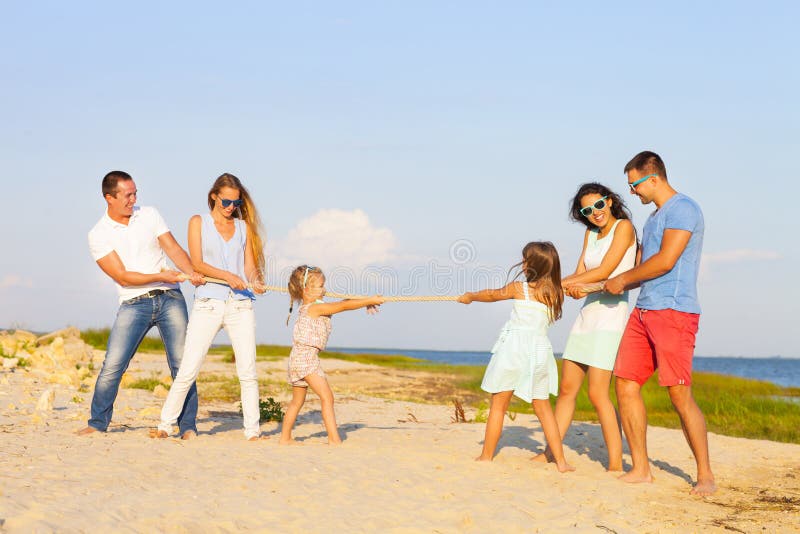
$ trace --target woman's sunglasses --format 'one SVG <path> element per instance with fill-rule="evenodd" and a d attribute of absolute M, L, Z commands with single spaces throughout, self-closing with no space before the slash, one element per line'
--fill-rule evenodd
<path fill-rule="evenodd" d="M 580 212 L 583 216 L 588 218 L 596 210 L 601 210 L 605 208 L 607 204 L 606 200 L 609 196 L 604 196 L 593 203 L 592 205 L 581 208 Z"/>
<path fill-rule="evenodd" d="M 232 205 L 237 208 L 241 206 L 243 204 L 243 200 L 241 199 L 234 200 L 228 199 L 219 198 L 221 204 L 223 208 L 227 208 Z"/>

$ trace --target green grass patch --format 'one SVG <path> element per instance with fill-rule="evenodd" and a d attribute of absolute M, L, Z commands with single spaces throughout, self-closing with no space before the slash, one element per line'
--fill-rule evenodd
<path fill-rule="evenodd" d="M 288 357 L 291 347 L 278 345 L 270 345 L 260 344 L 256 346 L 256 361 L 274 361 Z M 229 363 L 234 362 L 234 353 L 233 348 L 229 345 L 214 346 L 210 349 L 208 354 L 217 355 L 222 355 L 221 361 Z"/>
<path fill-rule="evenodd" d="M 323 359 L 334 359 L 401 369 L 416 369 L 434 372 L 451 372 L 455 368 L 471 368 L 475 366 L 457 366 L 432 362 L 398 354 L 392 355 L 363 353 L 355 354 L 324 350 L 319 353 L 319 357 Z M 259 344 L 256 348 L 257 361 L 273 361 L 288 357 L 291 350 L 291 346 Z M 222 361 L 234 362 L 234 353 L 231 345 L 220 345 L 210 349 L 209 354 L 222 355 Z"/>
<path fill-rule="evenodd" d="M 169 389 L 168 387 L 162 383 L 156 378 L 140 378 L 130 383 L 127 387 L 133 389 L 139 389 L 153 391 L 157 385 L 161 385 Z"/>
<path fill-rule="evenodd" d="M 476 413 L 474 418 L 474 422 L 479 423 L 483 423 L 487 422 L 488 417 L 489 405 L 489 401 L 481 401 L 476 408 Z"/>
<path fill-rule="evenodd" d="M 213 401 L 232 402 L 240 398 L 240 388 L 238 378 L 235 376 L 201 373 L 197 380 L 198 397 L 204 401 Z"/>
<path fill-rule="evenodd" d="M 770 383 L 710 373 L 694 373 L 692 389 L 695 400 L 705 416 L 708 430 L 719 434 L 794 443 L 800 443 L 800 404 L 791 400 L 800 398 L 800 388 L 786 388 Z M 672 408 L 666 389 L 658 386 L 656 380 L 650 379 L 643 389 L 643 394 L 648 411 L 648 417 L 652 425 L 680 428 L 679 418 Z"/>
<path fill-rule="evenodd" d="M 101 329 L 90 329 L 81 331 L 81 337 L 86 343 L 99 350 L 106 350 L 110 332 L 110 328 L 103 328 Z M 162 340 L 158 337 L 145 336 L 137 351 L 146 352 L 164 352 L 165 348 Z"/>
<path fill-rule="evenodd" d="M 271 397 L 259 401 L 260 422 L 268 422 L 272 421 L 281 422 L 284 417 L 284 412 L 280 403 Z M 241 402 L 239 408 L 239 413 L 242 414 Z"/>
<path fill-rule="evenodd" d="M 227 375 L 201 372 L 197 380 L 198 395 L 201 401 L 210 401 L 233 402 L 241 399 L 241 389 L 237 375 Z M 273 395 L 277 393 L 288 393 L 291 387 L 284 381 L 267 378 L 259 378 L 259 391 L 261 395 Z"/>
<path fill-rule="evenodd" d="M 705 417 L 708 431 L 731 436 L 795 443 L 800 443 L 800 388 L 788 388 L 765 382 L 718 374 L 693 372 L 692 393 Z M 655 374 L 642 388 L 642 394 L 647 410 L 649 425 L 680 429 L 680 420 L 670 401 L 667 389 L 658 385 Z M 586 380 L 576 398 L 575 421 L 597 421 L 596 413 L 588 397 Z M 475 366 L 478 372 L 470 376 L 455 367 L 453 372 L 461 374 L 461 385 L 467 392 L 481 392 L 480 385 L 484 368 Z M 532 414 L 532 407 L 515 397 L 508 410 Z M 612 380 L 610 395 L 612 402 L 617 406 L 615 388 Z M 551 403 L 555 406 L 555 398 L 551 396 Z M 477 404 L 479 414 L 481 410 L 481 404 Z M 562 362 L 558 360 L 559 372 Z"/>
<path fill-rule="evenodd" d="M 364 353 L 354 354 L 330 351 L 320 351 L 320 358 L 336 359 L 399 369 L 420 370 L 430 372 L 436 372 L 472 375 L 470 371 L 475 370 L 480 372 L 482 377 L 483 368 L 478 366 L 444 364 L 415 358 L 399 354 L 393 355 Z"/>

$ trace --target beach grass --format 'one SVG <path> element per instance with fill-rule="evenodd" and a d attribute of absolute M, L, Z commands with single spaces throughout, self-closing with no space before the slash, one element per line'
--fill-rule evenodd
<path fill-rule="evenodd" d="M 204 400 L 212 401 L 231 402 L 239 401 L 241 397 L 241 391 L 238 376 L 234 375 L 215 373 L 207 373 L 201 372 L 197 380 L 198 396 Z M 272 396 L 282 394 L 289 395 L 291 392 L 291 388 L 285 380 L 279 380 L 262 377 L 258 379 L 259 389 L 262 397 Z"/>
<path fill-rule="evenodd" d="M 126 387 L 133 389 L 141 389 L 145 390 L 152 391 L 159 385 L 169 388 L 169 387 L 161 382 L 156 378 L 140 378 L 130 383 Z"/>
<path fill-rule="evenodd" d="M 95 328 L 81 331 L 81 338 L 88 344 L 99 350 L 106 350 L 110 332 L 110 328 Z M 287 357 L 289 353 L 290 347 L 275 345 L 259 344 L 257 347 L 257 360 L 264 361 L 274 360 Z M 161 338 L 149 335 L 142 340 L 138 350 L 142 352 L 164 352 L 165 348 Z M 231 346 L 226 345 L 222 346 L 214 346 L 209 350 L 209 354 L 222 355 L 224 361 L 232 362 L 234 358 L 233 350 Z"/>
<path fill-rule="evenodd" d="M 767 382 L 711 373 L 695 372 L 693 376 L 692 393 L 705 418 L 708 431 L 723 435 L 795 443 L 800 443 L 800 388 L 784 387 Z M 680 420 L 672 405 L 666 388 L 659 386 L 656 374 L 641 388 L 650 425 L 671 428 L 680 428 Z M 588 397 L 587 386 L 584 382 L 576 400 L 575 420 L 597 422 L 596 413 Z M 532 407 L 515 397 L 508 410 L 524 413 L 532 413 Z M 480 379 L 467 384 L 471 390 L 480 390 Z M 612 402 L 617 406 L 615 390 L 612 380 L 610 395 Z M 556 399 L 551 397 L 554 406 Z"/>
<path fill-rule="evenodd" d="M 110 328 L 96 328 L 81 331 L 81 337 L 84 342 L 100 350 L 106 350 L 110 332 Z M 144 352 L 161 352 L 165 351 L 164 345 L 160 337 L 146 336 L 142 341 L 139 347 L 139 351 Z"/>
<path fill-rule="evenodd" d="M 783 387 L 767 382 L 697 371 L 693 376 L 692 392 L 698 405 L 705 415 L 707 427 L 710 432 L 732 436 L 795 443 L 800 443 L 800 388 Z M 322 351 L 319 356 L 324 359 L 335 359 L 405 371 L 447 375 L 450 387 L 438 389 L 436 393 L 407 391 L 379 396 L 401 400 L 450 405 L 454 398 L 478 411 L 477 420 L 483 419 L 489 395 L 480 389 L 484 366 L 452 365 L 430 362 L 403 355 L 367 354 L 355 354 L 332 351 Z M 680 422 L 665 388 L 659 386 L 655 375 L 642 388 L 649 424 L 670 428 L 680 428 Z M 238 400 L 240 395 L 238 380 L 235 375 L 209 375 L 201 373 L 198 379 L 198 388 L 201 396 L 209 400 L 232 401 Z M 575 420 L 597 422 L 596 414 L 589 399 L 585 382 L 576 399 Z M 291 349 L 287 345 L 257 345 L 257 360 L 262 361 L 274 361 L 287 357 Z M 93 329 L 82 332 L 83 340 L 99 349 L 105 349 L 110 329 Z M 291 389 L 283 381 L 261 378 L 259 383 L 261 391 L 270 395 L 286 393 Z M 164 350 L 160 339 L 147 337 L 139 349 L 144 352 L 160 352 Z M 509 413 L 533 413 L 530 405 L 515 397 L 509 408 Z M 209 353 L 222 356 L 223 361 L 233 361 L 233 352 L 231 346 L 216 346 Z M 150 390 L 157 385 L 146 379 L 138 386 Z M 616 397 L 612 380 L 610 397 L 616 406 Z"/>
<path fill-rule="evenodd" d="M 257 361 L 274 361 L 288 357 L 290 351 L 290 347 L 286 346 L 263 344 L 256 345 L 256 357 Z M 222 361 L 229 362 L 234 362 L 234 352 L 231 346 L 216 346 L 209 349 L 209 354 L 222 355 Z"/>
<path fill-rule="evenodd" d="M 787 388 L 767 382 L 711 373 L 697 372 L 693 374 L 693 394 L 698 405 L 705 415 L 708 431 L 731 436 L 795 443 L 800 443 L 800 388 Z M 485 367 L 480 366 L 439 364 L 400 355 L 366 354 L 351 354 L 323 351 L 319 356 L 399 369 L 443 373 L 455 376 L 452 395 L 445 398 L 414 399 L 425 402 L 448 403 L 456 396 L 477 410 L 476 422 L 482 422 L 489 395 L 479 389 Z M 680 429 L 680 420 L 671 403 L 666 388 L 660 387 L 655 374 L 641 389 L 647 409 L 649 425 Z M 587 383 L 584 383 L 576 399 L 575 420 L 597 422 L 596 413 L 588 397 Z M 515 397 L 509 408 L 509 413 L 532 413 L 531 405 Z M 616 407 L 616 396 L 612 380 L 610 396 Z M 555 398 L 551 396 L 551 403 L 555 405 Z M 562 362 L 558 360 L 559 374 Z"/>

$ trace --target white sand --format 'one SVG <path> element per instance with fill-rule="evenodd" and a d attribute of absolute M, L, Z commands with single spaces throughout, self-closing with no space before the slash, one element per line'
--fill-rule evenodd
<path fill-rule="evenodd" d="M 336 412 L 345 444 L 328 448 L 315 397 L 302 411 L 295 431 L 301 446 L 279 447 L 276 423 L 261 425 L 268 440 L 245 442 L 236 404 L 201 404 L 198 439 L 190 441 L 149 439 L 147 430 L 156 424 L 162 400 L 143 390 L 121 389 L 110 432 L 80 438 L 72 433 L 86 424 L 92 393 L 77 394 L 74 387 L 50 384 L 34 371 L 0 371 L 0 531 L 16 532 L 81 531 L 113 531 L 222 532 L 249 529 L 262 531 L 529 532 L 577 531 L 598 532 L 800 532 L 800 446 L 710 435 L 712 461 L 720 489 L 714 497 L 700 498 L 688 494 L 695 471 L 693 459 L 680 431 L 651 427 L 648 437 L 656 482 L 644 485 L 626 485 L 604 470 L 605 453 L 598 425 L 576 422 L 567 438 L 566 455 L 578 471 L 560 475 L 553 466 L 532 463 L 528 459 L 543 448 L 544 436 L 534 416 L 521 414 L 507 423 L 498 454 L 492 464 L 472 461 L 480 452 L 484 424 L 452 423 L 453 406 L 425 405 L 359 396 L 337 398 Z M 42 391 L 55 388 L 54 410 L 41 415 L 34 410 Z M 164 369 L 163 356 L 137 357 L 133 364 Z M 337 375 L 330 376 L 335 393 Z M 339 368 L 355 366 L 344 361 Z M 337 366 L 326 359 L 326 368 Z"/>

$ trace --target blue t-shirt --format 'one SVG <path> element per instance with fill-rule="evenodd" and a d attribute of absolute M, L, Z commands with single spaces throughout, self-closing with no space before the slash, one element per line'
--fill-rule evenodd
<path fill-rule="evenodd" d="M 671 270 L 656 278 L 642 282 L 636 306 L 642 309 L 653 310 L 671 309 L 683 312 L 699 314 L 701 311 L 697 295 L 697 279 L 700 265 L 704 228 L 704 221 L 701 209 L 695 201 L 685 195 L 677 193 L 651 215 L 644 225 L 642 243 L 642 263 L 660 251 L 664 232 L 668 229 L 685 230 L 691 232 L 691 236 L 684 250 Z"/>

